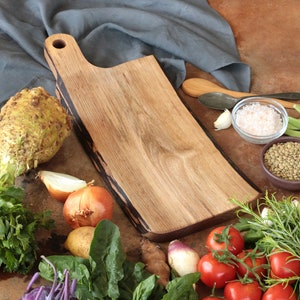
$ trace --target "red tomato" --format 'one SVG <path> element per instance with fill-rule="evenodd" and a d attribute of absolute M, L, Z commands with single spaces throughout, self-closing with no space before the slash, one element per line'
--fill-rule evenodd
<path fill-rule="evenodd" d="M 212 296 L 208 296 L 203 298 L 201 299 L 203 300 L 224 300 L 224 298 L 220 297 Z"/>
<path fill-rule="evenodd" d="M 225 250 L 227 247 L 228 251 L 229 251 L 235 255 L 241 252 L 244 248 L 244 243 L 245 245 L 244 239 L 242 235 L 238 230 L 231 226 L 219 226 L 211 231 L 208 236 L 206 242 L 206 247 L 210 250 Z"/>
<path fill-rule="evenodd" d="M 239 281 L 233 281 L 226 284 L 224 290 L 224 296 L 226 300 L 260 300 L 262 295 L 262 291 L 258 283 L 259 282 L 254 281 L 250 283 L 243 283 Z"/>
<path fill-rule="evenodd" d="M 200 280 L 207 286 L 213 288 L 213 287 L 220 288 L 224 287 L 227 282 L 232 280 L 236 278 L 236 267 L 232 265 L 223 263 L 220 262 L 213 257 L 212 253 L 208 253 L 201 258 L 198 263 L 197 269 L 200 274 Z"/>
<path fill-rule="evenodd" d="M 269 257 L 271 273 L 271 277 L 276 278 L 289 278 L 295 276 L 300 276 L 300 260 L 294 256 L 293 256 L 288 252 L 273 252 Z"/>
<path fill-rule="evenodd" d="M 288 285 L 287 286 L 279 284 L 276 285 L 271 287 L 267 289 L 267 290 L 263 295 L 262 299 L 260 300 L 297 300 L 294 292 L 292 286 Z"/>
<path fill-rule="evenodd" d="M 257 274 L 261 279 L 267 272 L 267 266 L 268 262 L 266 256 L 254 251 L 251 249 L 246 249 L 248 250 L 244 250 L 237 255 L 237 259 L 238 258 L 243 261 L 243 263 L 237 262 L 237 271 L 240 276 L 243 277 L 247 274 L 247 270 L 249 272 L 248 274 L 248 278 L 255 278 L 255 274 Z M 248 266 L 248 270 L 246 266 Z"/>

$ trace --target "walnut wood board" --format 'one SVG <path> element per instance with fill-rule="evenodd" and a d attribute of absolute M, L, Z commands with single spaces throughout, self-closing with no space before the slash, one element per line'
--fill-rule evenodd
<path fill-rule="evenodd" d="M 96 67 L 86 60 L 77 43 L 71 35 L 55 34 L 45 40 L 45 57 L 56 79 L 58 94 L 74 117 L 74 127 L 81 141 L 98 170 L 104 177 L 119 203 L 136 228 L 144 235 L 153 240 L 162 241 L 171 239 L 220 222 L 236 209 L 228 199 L 234 196 L 241 200 L 252 201 L 258 197 L 259 191 L 240 174 L 232 166 L 215 146 L 186 108 L 171 85 L 154 57 L 148 56 L 109 68 Z"/>

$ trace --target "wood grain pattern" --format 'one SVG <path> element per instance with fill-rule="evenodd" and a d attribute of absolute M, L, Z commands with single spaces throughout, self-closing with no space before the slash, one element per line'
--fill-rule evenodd
<path fill-rule="evenodd" d="M 252 201 L 259 195 L 259 191 L 238 174 L 211 141 L 183 104 L 174 90 L 153 56 L 148 56 L 110 68 L 102 68 L 92 65 L 85 59 L 73 37 L 63 34 L 56 34 L 48 38 L 45 43 L 45 57 L 57 81 L 57 90 L 73 115 L 78 135 L 95 164 L 106 179 L 116 196 L 118 202 L 141 233 L 154 240 L 166 240 L 219 222 L 236 208 L 227 200 L 231 197 Z"/>

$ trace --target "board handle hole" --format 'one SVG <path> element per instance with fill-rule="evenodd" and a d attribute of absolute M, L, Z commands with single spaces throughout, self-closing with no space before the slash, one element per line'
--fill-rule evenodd
<path fill-rule="evenodd" d="M 66 45 L 65 41 L 60 39 L 58 40 L 53 41 L 53 44 L 52 44 L 54 48 L 61 49 L 65 47 Z"/>

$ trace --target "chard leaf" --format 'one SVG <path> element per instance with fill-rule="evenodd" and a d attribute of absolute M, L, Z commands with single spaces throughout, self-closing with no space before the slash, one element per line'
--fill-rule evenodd
<path fill-rule="evenodd" d="M 61 281 L 64 277 L 64 273 L 63 275 L 65 269 L 69 270 L 71 279 L 77 279 L 77 283 L 87 283 L 90 279 L 89 264 L 88 260 L 80 257 L 69 255 L 53 255 L 46 258 L 51 261 L 55 267 L 57 271 L 59 280 L 60 279 Z M 39 263 L 39 267 L 40 275 L 45 279 L 51 281 L 53 280 L 53 270 L 49 264 L 43 260 Z"/>
<path fill-rule="evenodd" d="M 153 275 L 152 275 L 146 279 L 139 284 L 134 291 L 132 300 L 147 300 L 151 296 L 154 289 L 155 289 L 157 278 L 157 276 Z"/>
<path fill-rule="evenodd" d="M 139 291 L 135 289 L 140 289 L 145 288 L 147 282 L 149 290 L 149 285 L 151 281 L 146 280 L 152 275 L 145 269 L 145 264 L 141 262 L 133 263 L 135 262 L 126 261 L 123 266 L 124 272 L 124 277 L 119 283 L 120 299 L 125 300 L 131 300 L 139 294 Z M 151 293 L 151 300 L 161 300 L 164 293 L 163 286 L 156 283 L 154 286 L 152 286 L 153 289 Z M 141 283 L 140 287 L 137 286 Z M 141 282 L 146 281 L 146 283 Z"/>
<path fill-rule="evenodd" d="M 64 271 L 68 270 L 70 275 L 70 279 L 76 279 L 77 281 L 75 294 L 78 299 L 92 300 L 97 299 L 94 295 L 92 290 L 90 290 L 90 283 L 91 281 L 89 267 L 89 263 L 88 259 L 86 259 L 70 255 L 53 255 L 46 258 L 51 261 L 57 270 L 58 280 L 61 281 L 64 279 Z M 39 264 L 39 268 L 40 276 L 46 280 L 53 282 L 54 275 L 53 270 L 49 264 L 48 265 L 43 259 Z"/>
<path fill-rule="evenodd" d="M 173 280 L 169 282 L 166 288 L 167 290 L 167 295 L 166 293 L 162 299 L 163 300 L 196 300 L 198 299 L 198 295 L 196 291 L 194 290 L 193 285 L 194 284 L 198 281 L 200 277 L 200 273 L 196 272 L 197 273 L 192 273 L 179 277 L 174 278 Z"/>
<path fill-rule="evenodd" d="M 96 226 L 90 250 L 90 263 L 92 267 L 92 273 L 91 273 L 94 289 L 97 295 L 99 295 L 100 299 L 104 298 L 108 296 L 112 299 L 118 299 L 120 294 L 119 289 L 119 281 L 123 279 L 124 275 L 123 265 L 126 259 L 126 256 L 121 245 L 119 228 L 111 222 L 107 220 L 103 220 Z"/>

